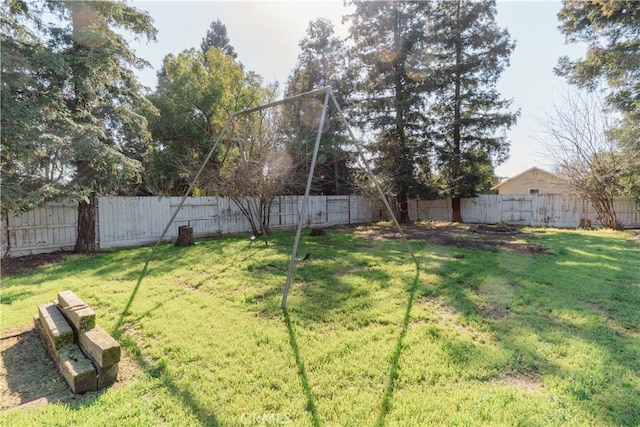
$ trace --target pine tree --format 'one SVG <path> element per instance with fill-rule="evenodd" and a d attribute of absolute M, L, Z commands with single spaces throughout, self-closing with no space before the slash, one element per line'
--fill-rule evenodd
<path fill-rule="evenodd" d="M 333 24 L 325 19 L 319 19 L 309 23 L 306 36 L 299 44 L 301 50 L 296 67 L 292 72 L 286 84 L 285 96 L 289 97 L 325 86 L 331 86 L 335 97 L 340 106 L 344 108 L 345 77 L 346 67 L 346 48 L 344 42 L 335 36 Z M 329 104 L 327 113 L 326 130 L 323 134 L 321 149 L 312 184 L 312 194 L 347 194 L 352 191 L 353 185 L 348 164 L 353 155 L 345 150 L 345 145 L 349 140 L 341 120 L 335 120 L 333 105 Z M 282 119 L 282 124 L 287 130 L 282 134 L 283 139 L 288 140 L 290 148 L 298 166 L 298 178 L 293 181 L 304 182 L 309 168 L 318 127 L 315 118 L 321 111 L 323 99 L 305 99 L 290 105 L 289 109 Z M 311 114 L 314 119 L 309 120 Z"/>
<path fill-rule="evenodd" d="M 5 95 L 3 86 L 3 111 L 6 104 L 12 110 L 8 118 L 14 117 L 14 112 L 29 106 L 27 99 L 40 96 L 38 115 L 24 114 L 22 125 L 30 129 L 40 129 L 47 137 L 38 141 L 48 154 L 43 157 L 64 173 L 58 175 L 56 184 L 60 191 L 56 198 L 69 197 L 78 199 L 78 234 L 75 251 L 85 253 L 95 250 L 95 229 L 96 195 L 116 191 L 139 179 L 141 169 L 140 163 L 124 155 L 128 143 L 139 143 L 147 140 L 146 121 L 138 109 L 145 101 L 133 70 L 148 65 L 129 48 L 121 31 L 151 40 L 155 40 L 155 30 L 148 14 L 128 6 L 123 2 L 62 2 L 50 0 L 38 0 L 27 3 L 19 0 L 9 0 L 6 18 L 19 23 L 23 29 L 33 30 L 37 44 L 28 44 L 18 41 L 26 59 L 36 66 L 38 73 L 32 73 L 28 67 L 15 67 L 11 70 L 3 68 L 3 81 L 5 72 L 14 72 L 24 82 Z"/>
<path fill-rule="evenodd" d="M 430 67 L 433 78 L 432 98 L 426 113 L 431 119 L 430 138 L 435 148 L 436 162 L 442 189 L 446 195 L 452 198 L 452 221 L 461 222 L 460 198 L 475 196 L 484 183 L 493 176 L 493 166 L 507 159 L 509 145 L 504 131 L 515 123 L 519 114 L 507 111 L 512 101 L 501 99 L 496 89 L 498 78 L 507 65 L 509 56 L 515 46 L 506 30 L 498 29 L 495 20 L 496 10 L 494 1 L 477 2 L 465 0 L 435 1 L 432 17 L 428 24 L 429 39 L 426 44 L 431 56 Z"/>
<path fill-rule="evenodd" d="M 226 26 L 219 20 L 216 20 L 211 23 L 206 34 L 201 43 L 201 51 L 206 62 L 206 54 L 211 47 L 217 47 L 225 54 L 235 59 L 238 57 L 232 45 L 230 45 L 230 39 L 228 38 Z"/>
<path fill-rule="evenodd" d="M 430 82 L 426 66 L 429 55 L 424 48 L 430 3 L 404 1 L 382 2 L 354 1 L 355 11 L 350 17 L 351 23 L 350 33 L 355 45 L 350 56 L 354 58 L 352 75 L 355 79 L 355 86 L 350 97 L 352 116 L 364 131 L 374 136 L 374 143 L 369 149 L 375 153 L 376 171 L 388 191 L 396 196 L 398 210 L 397 215 L 400 221 L 408 221 L 408 196 L 423 194 L 429 190 L 426 184 L 430 175 L 430 168 L 426 135 L 427 121 L 424 113 Z"/>

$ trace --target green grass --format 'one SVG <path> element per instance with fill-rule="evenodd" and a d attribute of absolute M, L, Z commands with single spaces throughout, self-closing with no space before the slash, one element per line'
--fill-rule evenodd
<path fill-rule="evenodd" d="M 640 244 L 624 232 L 532 230 L 531 242 L 547 247 L 551 255 L 529 255 L 512 252 L 469 250 L 412 241 L 422 268 L 417 272 L 401 241 L 369 240 L 330 231 L 327 236 L 303 239 L 302 253 L 309 247 L 312 253 L 310 261 L 296 266 L 286 312 L 279 309 L 293 238 L 292 233 L 277 233 L 268 245 L 239 238 L 207 240 L 187 249 L 161 245 L 125 316 L 120 317 L 133 292 L 149 248 L 125 249 L 92 257 L 70 256 L 66 261 L 2 280 L 2 330 L 31 322 L 37 305 L 54 299 L 58 291 L 72 289 L 97 311 L 97 323 L 114 334 L 142 370 L 133 382 L 77 404 L 51 404 L 41 408 L 0 413 L 1 425 L 179 425 L 345 425 L 397 426 L 420 425 L 640 425 Z"/>

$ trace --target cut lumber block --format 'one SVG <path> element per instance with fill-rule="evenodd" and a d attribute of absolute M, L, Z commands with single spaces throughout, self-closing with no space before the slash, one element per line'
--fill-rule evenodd
<path fill-rule="evenodd" d="M 102 368 L 98 368 L 97 373 L 97 389 L 99 390 L 103 388 L 116 382 L 119 367 L 118 363 L 117 363 L 109 367 Z"/>
<path fill-rule="evenodd" d="M 59 351 L 59 357 L 58 368 L 74 393 L 83 393 L 87 391 L 97 390 L 97 373 L 91 361 L 85 356 L 80 348 L 75 344 L 65 344 Z"/>
<path fill-rule="evenodd" d="M 44 333 L 43 339 L 47 340 L 54 350 L 58 350 L 64 343 L 74 343 L 74 333 L 71 327 L 55 303 L 50 303 L 46 304 L 42 304 L 38 306 L 39 317 Z"/>
<path fill-rule="evenodd" d="M 95 313 L 93 309 L 85 303 L 71 291 L 67 290 L 58 293 L 58 303 L 61 308 L 63 313 L 75 329 L 76 333 L 92 329 L 95 325 Z"/>
<path fill-rule="evenodd" d="M 81 347 L 85 352 L 96 364 L 98 368 L 109 367 L 120 362 L 121 349 L 119 343 L 109 334 L 99 326 L 95 326 L 92 330 L 80 332 L 79 337 L 79 343 Z"/>
<path fill-rule="evenodd" d="M 53 347 L 54 342 L 49 337 L 44 324 L 38 316 L 34 316 L 34 323 L 49 354 L 74 393 L 82 393 L 97 389 L 97 373 L 91 361 L 83 354 L 81 349 L 76 344 L 66 343 L 61 344 L 58 349 Z"/>

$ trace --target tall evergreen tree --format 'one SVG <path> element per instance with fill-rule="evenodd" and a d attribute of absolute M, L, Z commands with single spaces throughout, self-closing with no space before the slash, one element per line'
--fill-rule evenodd
<path fill-rule="evenodd" d="M 352 3 L 356 9 L 350 17 L 351 25 L 350 32 L 355 45 L 350 55 L 354 60 L 351 64 L 356 67 L 353 76 L 356 80 L 355 87 L 351 94 L 353 117 L 363 131 L 374 135 L 374 144 L 369 148 L 375 154 L 376 172 L 382 179 L 388 191 L 396 196 L 399 221 L 408 221 L 408 196 L 424 193 L 427 189 L 425 184 L 430 174 L 430 167 L 426 142 L 426 123 L 424 112 L 429 81 L 425 63 L 428 57 L 424 46 L 431 2 L 394 1 L 374 2 L 357 0 Z"/>
<path fill-rule="evenodd" d="M 288 78 L 285 89 L 285 96 L 289 97 L 325 86 L 331 86 L 337 101 L 343 109 L 344 104 L 346 61 L 346 48 L 343 41 L 335 36 L 333 24 L 325 19 L 318 19 L 309 23 L 306 36 L 299 44 L 301 50 L 296 67 Z M 349 140 L 342 122 L 336 118 L 333 105 L 329 104 L 327 113 L 326 130 L 323 134 L 321 150 L 312 183 L 312 194 L 346 194 L 352 191 L 353 184 L 348 167 L 352 156 L 344 149 Z M 297 171 L 299 176 L 296 180 L 304 182 L 307 175 L 319 123 L 315 120 L 321 111 L 323 101 L 319 98 L 314 100 L 307 99 L 291 104 L 282 118 L 282 124 L 286 130 L 282 137 L 290 141 L 289 145 L 298 166 Z M 311 114 L 313 119 L 309 120 Z"/>
<path fill-rule="evenodd" d="M 62 87 L 55 75 L 55 61 L 48 60 L 54 57 L 38 33 L 42 25 L 37 15 L 32 12 L 26 3 L 8 0 L 1 5 L 1 81 L 2 113 L 0 117 L 2 131 L 1 135 L 2 181 L 1 203 L 3 216 L 10 211 L 26 211 L 69 192 L 70 145 L 58 136 L 62 130 L 70 130 L 71 124 L 68 115 L 58 113 L 67 110 L 61 93 Z"/>
<path fill-rule="evenodd" d="M 223 53 L 235 59 L 238 57 L 232 45 L 230 45 L 230 39 L 228 38 L 226 26 L 219 20 L 216 20 L 211 23 L 206 34 L 201 43 L 201 51 L 206 62 L 206 54 L 211 47 L 219 48 Z"/>
<path fill-rule="evenodd" d="M 433 89 L 431 102 L 426 113 L 432 120 L 430 130 L 436 156 L 439 175 L 444 193 L 452 199 L 452 221 L 461 222 L 460 198 L 475 196 L 480 188 L 493 176 L 493 166 L 507 159 L 509 146 L 505 132 L 516 120 L 519 114 L 507 111 L 512 101 L 501 99 L 495 85 L 508 63 L 508 58 L 515 46 L 506 30 L 499 29 L 495 21 L 496 10 L 494 1 L 479 2 L 464 0 L 443 1 L 434 2 L 432 18 L 428 24 L 429 38 L 427 45 L 432 57 L 429 65 L 433 76 Z"/>
<path fill-rule="evenodd" d="M 36 140 L 47 153 L 42 157 L 63 171 L 57 174 L 57 188 L 68 190 L 55 196 L 78 198 L 78 235 L 75 251 L 86 253 L 95 250 L 95 231 L 96 195 L 115 191 L 139 177 L 140 163 L 125 156 L 126 144 L 147 140 L 146 119 L 138 111 L 138 107 L 145 102 L 133 70 L 148 65 L 128 47 L 123 31 L 136 36 L 155 40 L 155 30 L 148 14 L 128 6 L 123 2 L 62 2 L 50 0 L 37 0 L 26 3 L 20 0 L 9 0 L 6 12 L 8 21 L 18 22 L 23 29 L 33 30 L 38 44 L 30 43 L 25 38 L 17 43 L 29 64 L 23 67 L 17 62 L 9 63 L 10 69 L 3 67 L 3 82 L 5 73 L 14 73 L 9 84 L 16 83 L 6 95 L 3 85 L 3 145 L 25 142 L 10 128 L 21 125 L 31 129 L 40 129 L 46 137 Z M 37 114 L 21 113 L 32 106 L 40 106 Z M 4 121 L 4 108 L 9 107 L 8 121 Z M 44 98 L 33 105 L 33 99 L 38 96 Z M 7 127 L 9 140 L 5 141 L 5 123 Z M 22 122 L 15 121 L 16 115 L 22 115 Z M 26 163 L 16 157 L 14 163 Z M 35 73 L 31 72 L 30 65 L 35 65 Z M 19 166 L 13 170 L 26 170 Z"/>

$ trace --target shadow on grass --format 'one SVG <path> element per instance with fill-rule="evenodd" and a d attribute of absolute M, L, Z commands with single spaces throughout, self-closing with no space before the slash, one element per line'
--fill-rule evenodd
<path fill-rule="evenodd" d="M 147 257 L 139 274 L 138 273 L 136 284 L 133 289 L 131 294 L 114 327 L 111 333 L 116 334 L 122 325 L 127 314 L 128 314 L 143 281 L 147 274 L 151 262 L 157 252 L 152 251 Z M 248 260 L 256 253 L 257 249 L 253 247 L 251 240 L 248 245 L 234 252 L 231 256 L 227 256 L 227 266 L 217 274 L 219 274 L 226 271 L 236 263 Z M 157 270 L 161 273 L 180 267 L 180 264 L 189 264 L 191 261 L 184 256 L 181 262 L 166 263 L 167 266 Z M 169 247 L 164 255 L 175 255 L 175 252 L 191 248 L 181 248 Z M 222 254 L 223 248 L 218 245 L 215 248 L 218 253 Z M 238 259 L 238 254 L 245 253 L 243 258 Z M 205 242 L 210 246 L 209 241 Z"/>
<path fill-rule="evenodd" d="M 5 387 L 0 387 L 0 410 L 10 409 L 19 405 L 41 399 L 47 402 L 64 397 L 68 398 L 74 396 L 66 382 L 58 370 L 55 363 L 46 350 L 40 338 L 36 329 L 29 329 L 20 334 L 0 340 L 0 355 Z"/>
<path fill-rule="evenodd" d="M 166 362 L 162 360 L 155 364 L 148 361 L 142 357 L 142 353 L 136 342 L 132 339 L 123 335 L 119 332 L 113 335 L 115 339 L 126 347 L 130 349 L 135 356 L 134 360 L 146 374 L 161 381 L 162 385 L 176 398 L 189 409 L 194 416 L 204 425 L 209 426 L 219 426 L 221 424 L 214 413 L 203 408 L 189 391 L 185 390 L 179 386 L 173 381 L 169 372 L 168 373 Z"/>
<path fill-rule="evenodd" d="M 306 401 L 305 410 L 309 412 L 314 426 L 319 427 L 320 423 L 317 413 L 317 409 L 315 404 L 315 400 L 311 389 L 304 364 L 300 356 L 293 326 L 288 312 L 286 308 L 283 308 L 284 319 L 288 332 L 290 344 L 296 361 L 297 369 L 305 393 Z"/>
<path fill-rule="evenodd" d="M 465 323 L 472 323 L 492 332 L 501 346 L 510 356 L 510 361 L 499 374 L 521 374 L 541 380 L 548 376 L 561 380 L 554 385 L 560 395 L 579 406 L 589 403 L 591 416 L 605 424 L 635 425 L 640 417 L 640 389 L 637 380 L 616 377 L 620 372 L 635 379 L 640 372 L 640 351 L 637 307 L 640 300 L 637 264 L 640 258 L 628 243 L 605 236 L 575 234 L 556 235 L 550 242 L 555 256 L 536 255 L 526 267 L 514 271 L 513 264 L 506 264 L 500 253 L 488 254 L 460 252 L 460 258 L 446 262 L 433 273 L 446 279 L 440 286 L 424 290 L 422 297 L 440 297 L 463 318 Z M 515 296 L 506 304 L 504 312 L 487 312 L 485 305 L 489 301 L 479 291 L 480 284 L 497 275 L 503 279 L 507 290 L 510 285 Z M 579 346 L 581 342 L 596 346 L 596 353 L 581 355 L 568 354 L 557 356 L 567 345 L 567 341 Z M 544 348 L 551 345 L 557 353 L 553 358 Z"/>
<path fill-rule="evenodd" d="M 382 263 L 383 256 L 364 254 L 354 250 L 342 249 L 338 246 L 343 244 L 348 248 L 358 244 L 355 242 L 349 242 L 339 235 L 328 234 L 322 238 L 306 242 L 305 246 L 312 254 L 308 261 L 296 262 L 294 268 L 289 296 L 289 303 L 292 307 L 291 314 L 295 314 L 297 320 L 303 324 L 334 321 L 345 315 L 357 325 L 358 314 L 369 308 L 373 303 L 372 297 L 376 287 L 368 286 L 372 284 L 381 287 L 393 279 L 388 274 L 377 267 L 378 263 Z M 281 282 L 282 286 L 261 289 L 252 294 L 249 302 L 256 305 L 256 309 L 269 316 L 279 316 L 281 311 L 281 299 L 287 273 L 287 265 L 277 264 L 272 260 L 258 260 L 249 270 L 257 282 Z M 276 250 L 284 257 L 290 257 L 290 247 L 281 239 Z M 354 277 L 367 282 L 366 286 L 353 284 Z"/>
<path fill-rule="evenodd" d="M 419 277 L 420 271 L 417 269 L 415 277 L 409 291 L 409 295 L 401 331 L 396 344 L 394 352 L 391 358 L 391 365 L 389 371 L 389 376 L 384 394 L 381 403 L 380 410 L 374 426 L 384 426 L 386 417 L 392 407 L 392 402 L 396 381 L 399 375 L 398 371 L 400 359 L 404 346 L 404 341 L 410 321 L 412 309 L 419 283 Z"/>

